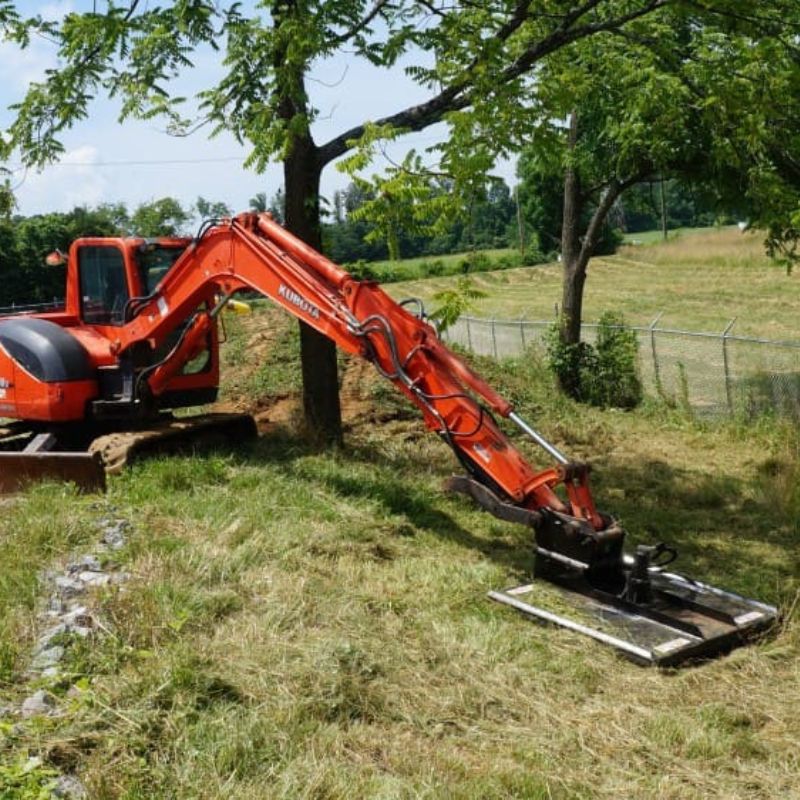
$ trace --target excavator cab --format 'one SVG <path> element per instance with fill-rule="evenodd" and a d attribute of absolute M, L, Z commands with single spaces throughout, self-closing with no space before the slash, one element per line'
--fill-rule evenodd
<path fill-rule="evenodd" d="M 95 346 L 99 333 L 101 347 L 109 351 L 108 342 L 114 342 L 116 329 L 130 322 L 135 304 L 153 295 L 158 285 L 184 252 L 191 240 L 186 238 L 143 239 L 139 238 L 110 239 L 86 238 L 77 240 L 71 248 L 68 267 L 66 312 L 78 318 L 80 324 L 70 331 L 88 348 Z M 104 419 L 148 416 L 160 409 L 169 409 L 206 404 L 216 399 L 219 375 L 218 334 L 215 325 L 209 331 L 201 353 L 172 378 L 169 388 L 154 402 L 139 391 L 147 386 L 140 378 L 168 358 L 197 311 L 203 311 L 214 301 L 211 296 L 198 307 L 189 309 L 183 314 L 172 314 L 175 326 L 156 346 L 144 340 L 122 355 L 98 353 L 94 356 L 98 378 L 98 396 L 91 404 L 93 416 Z"/>
<path fill-rule="evenodd" d="M 76 317 L 86 325 L 107 326 L 120 326 L 126 323 L 126 309 L 130 300 L 151 295 L 159 282 L 183 253 L 190 240 L 183 238 L 171 238 L 148 240 L 137 238 L 83 238 L 74 242 L 70 250 L 67 273 L 66 312 Z M 55 264 L 55 253 L 47 261 Z"/>

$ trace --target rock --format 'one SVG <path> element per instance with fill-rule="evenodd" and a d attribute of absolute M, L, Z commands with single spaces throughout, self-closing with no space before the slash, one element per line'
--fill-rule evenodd
<path fill-rule="evenodd" d="M 53 640 L 57 637 L 69 632 L 69 625 L 65 623 L 59 623 L 45 631 L 38 639 L 34 652 L 35 656 L 47 650 L 51 645 Z"/>
<path fill-rule="evenodd" d="M 12 717 L 16 713 L 15 709 L 9 706 L 0 706 L 0 720 L 5 719 Z"/>
<path fill-rule="evenodd" d="M 55 678 L 61 675 L 61 671 L 58 666 L 51 666 L 46 668 L 41 672 L 41 676 L 47 678 Z"/>
<path fill-rule="evenodd" d="M 69 563 L 66 570 L 71 574 L 85 570 L 96 572 L 101 572 L 103 568 L 99 559 L 93 555 L 86 555 L 74 562 Z"/>
<path fill-rule="evenodd" d="M 59 645 L 55 645 L 42 651 L 36 655 L 32 663 L 32 669 L 37 670 L 44 670 L 50 667 L 57 665 L 63 658 L 65 651 L 64 647 Z"/>
<path fill-rule="evenodd" d="M 78 574 L 78 579 L 87 586 L 93 587 L 106 586 L 111 582 L 111 576 L 107 573 L 103 572 L 83 571 Z"/>
<path fill-rule="evenodd" d="M 103 542 L 109 546 L 113 550 L 121 549 L 125 545 L 126 537 L 126 533 L 129 528 L 129 524 L 123 520 L 107 521 L 101 526 Z"/>
<path fill-rule="evenodd" d="M 68 610 L 68 603 L 56 594 L 53 594 L 48 601 L 48 607 L 45 612 L 46 615 L 51 618 L 58 618 Z"/>
<path fill-rule="evenodd" d="M 61 598 L 66 599 L 82 594 L 86 588 L 82 581 L 66 576 L 58 576 L 55 581 L 56 589 Z"/>
<path fill-rule="evenodd" d="M 62 621 L 67 625 L 85 627 L 90 628 L 94 626 L 94 619 L 92 615 L 89 611 L 86 606 L 79 605 L 64 613 L 61 617 Z"/>
<path fill-rule="evenodd" d="M 26 719 L 37 716 L 48 715 L 52 715 L 56 712 L 55 698 L 49 693 L 44 690 L 39 690 L 25 700 L 22 705 L 21 710 L 22 717 Z"/>
<path fill-rule="evenodd" d="M 71 700 L 78 699 L 84 696 L 86 690 L 82 689 L 78 686 L 73 684 L 66 693 L 66 697 Z"/>
<path fill-rule="evenodd" d="M 56 798 L 64 798 L 64 800 L 83 800 L 88 797 L 87 790 L 79 780 L 73 776 L 63 775 L 57 779 L 56 784 L 52 791 L 52 796 Z"/>

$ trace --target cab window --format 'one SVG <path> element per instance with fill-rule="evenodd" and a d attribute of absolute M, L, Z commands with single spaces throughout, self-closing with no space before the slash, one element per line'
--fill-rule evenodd
<path fill-rule="evenodd" d="M 140 249 L 138 258 L 141 281 L 146 295 L 150 295 L 167 272 L 184 252 L 184 247 L 170 247 L 148 244 Z"/>
<path fill-rule="evenodd" d="M 118 325 L 124 323 L 124 310 L 129 297 L 123 254 L 118 248 L 107 246 L 86 246 L 80 248 L 78 256 L 79 264 L 79 278 L 82 318 L 85 323 Z"/>

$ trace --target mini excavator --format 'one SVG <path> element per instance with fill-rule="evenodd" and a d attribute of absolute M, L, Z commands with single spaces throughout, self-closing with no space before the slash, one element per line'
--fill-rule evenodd
<path fill-rule="evenodd" d="M 55 311 L 17 314 L 0 320 L 0 416 L 11 420 L 0 436 L 0 488 L 8 490 L 41 478 L 67 479 L 87 489 L 103 487 L 106 467 L 116 468 L 135 447 L 209 431 L 239 438 L 256 433 L 252 418 L 241 415 L 163 418 L 166 411 L 214 402 L 219 382 L 219 314 L 238 291 L 256 291 L 335 342 L 342 350 L 366 359 L 420 409 L 426 425 L 451 447 L 465 474 L 449 479 L 447 489 L 467 495 L 495 517 L 532 528 L 536 563 L 533 583 L 490 593 L 490 597 L 540 621 L 558 624 L 613 646 L 636 662 L 668 666 L 725 651 L 771 625 L 777 618 L 776 608 L 687 578 L 666 569 L 677 553 L 664 545 L 639 545 L 631 555 L 624 550 L 625 532 L 615 519 L 598 511 L 589 486 L 589 465 L 572 461 L 516 413 L 512 406 L 443 343 L 417 303 L 393 301 L 375 282 L 358 280 L 285 230 L 267 214 L 247 214 L 206 222 L 194 239 L 84 238 L 73 242 L 67 259 L 55 252 L 48 262 L 67 264 L 65 307 Z M 501 429 L 498 418 L 506 419 L 543 449 L 555 466 L 535 470 Z M 555 587 L 563 601 L 552 612 L 536 603 L 541 586 Z M 122 457 L 107 465 L 102 462 L 109 443 L 121 443 Z"/>

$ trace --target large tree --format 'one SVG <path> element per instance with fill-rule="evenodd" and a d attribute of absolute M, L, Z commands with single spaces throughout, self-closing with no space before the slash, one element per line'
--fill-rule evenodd
<path fill-rule="evenodd" d="M 751 211 L 755 221 L 770 227 L 771 246 L 790 250 L 797 237 L 800 150 L 797 117 L 785 111 L 797 104 L 798 58 L 798 7 L 780 2 L 753 17 L 748 8 L 732 2 L 675 4 L 630 26 L 574 43 L 547 58 L 540 69 L 538 98 L 545 113 L 519 166 L 533 215 L 559 218 L 563 281 L 560 334 L 562 346 L 579 354 L 584 289 L 590 257 L 598 251 L 611 213 L 625 192 L 643 181 L 678 178 L 715 193 L 721 205 Z M 579 395 L 578 369 L 565 369 L 560 376 L 564 390 Z"/>
<path fill-rule="evenodd" d="M 356 167 L 366 166 L 373 143 L 445 121 L 450 133 L 440 149 L 441 169 L 455 178 L 454 196 L 499 155 L 514 151 L 543 113 L 538 98 L 543 60 L 577 42 L 610 32 L 635 32 L 637 22 L 670 6 L 702 8 L 689 0 L 486 0 L 480 3 L 445 0 L 259 0 L 252 11 L 238 1 L 180 0 L 162 4 L 109 0 L 91 13 L 70 13 L 59 23 L 21 17 L 22 4 L 0 0 L 0 21 L 7 36 L 25 48 L 34 32 L 52 39 L 58 50 L 59 66 L 30 87 L 4 140 L 10 150 L 17 148 L 26 164 L 42 165 L 64 152 L 58 136 L 90 112 L 90 100 L 101 92 L 121 100 L 121 119 L 166 117 L 175 133 L 186 133 L 210 122 L 210 131 L 228 131 L 253 147 L 248 163 L 259 170 L 276 158 L 284 164 L 286 227 L 314 246 L 320 247 L 319 193 L 321 170 L 350 151 L 357 150 Z M 312 66 L 342 51 L 385 70 L 397 70 L 399 58 L 406 57 L 406 73 L 427 91 L 427 99 L 377 120 L 357 125 L 319 143 L 312 133 L 317 112 L 307 89 Z M 331 342 L 303 325 L 301 338 L 305 408 L 310 427 L 333 439 L 340 435 L 340 418 L 335 354 Z M 195 51 L 210 47 L 222 50 L 223 76 L 196 96 L 197 108 L 184 111 L 170 90 L 170 80 L 191 68 Z M 411 157 L 397 168 L 411 178 L 417 162 Z M 743 0 L 727 0 L 724 5 L 734 10 L 749 7 Z"/>

